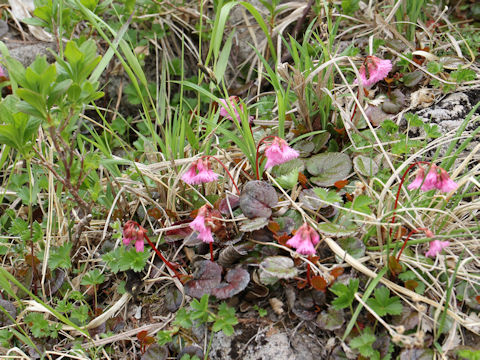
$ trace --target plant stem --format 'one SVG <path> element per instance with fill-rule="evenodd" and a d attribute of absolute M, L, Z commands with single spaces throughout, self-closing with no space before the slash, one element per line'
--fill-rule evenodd
<path fill-rule="evenodd" d="M 260 180 L 259 167 L 259 149 L 262 143 L 263 142 L 268 139 L 271 138 L 275 138 L 278 136 L 271 135 L 263 138 L 258 142 L 256 150 L 256 158 L 255 162 L 256 168 L 256 172 L 257 180 Z"/>
<path fill-rule="evenodd" d="M 175 277 L 179 278 L 182 276 L 181 275 L 175 268 L 161 253 L 151 241 L 147 235 L 145 233 L 144 237 L 147 241 L 148 243 L 151 247 L 161 259 L 169 269 L 173 271 L 175 273 Z"/>
<path fill-rule="evenodd" d="M 391 224 L 393 225 L 395 222 L 396 215 L 396 211 L 400 194 L 401 189 L 407 175 L 412 168 L 417 165 L 422 164 L 428 164 L 428 162 L 424 161 L 419 161 L 412 163 L 406 170 L 401 179 L 400 185 L 399 185 L 396 196 L 395 201 Z M 391 236 L 392 234 L 392 226 L 390 229 L 389 235 Z"/>
<path fill-rule="evenodd" d="M 228 169 L 223 163 L 222 161 L 221 161 L 217 158 L 211 155 L 204 155 L 206 156 L 202 156 L 202 158 L 212 158 L 214 159 L 223 167 L 227 174 L 230 178 L 238 194 L 240 195 L 240 192 L 235 181 L 232 176 Z"/>
<path fill-rule="evenodd" d="M 213 249 L 213 242 L 210 242 L 209 245 L 210 251 L 211 261 L 214 262 Z"/>
<path fill-rule="evenodd" d="M 419 232 L 415 229 L 411 230 L 404 241 L 403 245 L 398 254 L 396 259 L 397 261 L 398 262 L 401 255 L 409 239 L 413 234 L 417 233 Z"/>

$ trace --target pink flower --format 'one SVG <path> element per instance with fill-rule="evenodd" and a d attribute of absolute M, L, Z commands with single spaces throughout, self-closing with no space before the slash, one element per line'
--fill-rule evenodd
<path fill-rule="evenodd" d="M 420 188 L 423 191 L 428 191 L 433 189 L 437 189 L 443 192 L 449 192 L 455 190 L 458 186 L 449 176 L 447 172 L 442 168 L 432 165 L 426 177 L 425 176 L 425 171 L 421 166 L 418 171 L 415 179 L 412 183 L 408 185 L 407 189 L 411 190 Z"/>
<path fill-rule="evenodd" d="M 437 181 L 437 187 L 439 190 L 447 193 L 456 189 L 457 189 L 458 185 L 457 183 L 452 180 L 451 179 L 446 171 L 442 168 L 440 168 L 440 173 L 439 178 Z"/>
<path fill-rule="evenodd" d="M 198 211 L 196 218 L 189 225 L 189 227 L 198 233 L 197 237 L 201 240 L 206 243 L 210 243 L 214 242 L 211 229 L 209 222 L 209 209 L 207 205 L 203 205 Z"/>
<path fill-rule="evenodd" d="M 218 175 L 209 168 L 209 163 L 207 159 L 203 159 L 201 158 L 192 164 L 185 174 L 182 176 L 182 180 L 188 184 L 193 185 L 203 183 L 207 183 L 218 179 Z"/>
<path fill-rule="evenodd" d="M 281 164 L 298 157 L 299 156 L 299 152 L 289 147 L 286 141 L 278 137 L 275 137 L 271 145 L 267 146 L 266 151 L 265 149 L 265 154 L 267 158 L 267 162 L 265 166 L 266 169 L 273 167 L 273 166 Z"/>
<path fill-rule="evenodd" d="M 234 120 L 230 114 L 230 108 L 229 106 L 230 104 L 233 109 L 235 116 L 236 120 L 241 123 L 241 117 L 237 109 L 238 109 L 242 112 L 244 111 L 244 107 L 242 103 L 238 104 L 239 98 L 236 96 L 230 96 L 228 99 L 229 105 L 228 103 L 227 104 L 227 99 L 220 99 L 219 104 L 221 105 L 220 110 L 220 115 L 230 120 Z M 254 118 L 253 116 L 249 116 L 248 120 L 250 124 L 251 122 L 252 124 Z"/>
<path fill-rule="evenodd" d="M 368 88 L 380 81 L 384 79 L 392 69 L 392 64 L 390 60 L 383 60 L 377 57 L 373 56 L 369 56 L 366 61 L 367 69 L 363 64 L 359 70 L 360 78 L 363 86 Z M 358 83 L 358 79 L 356 79 L 354 83 Z"/>
<path fill-rule="evenodd" d="M 443 241 L 435 240 L 430 242 L 430 248 L 425 254 L 425 256 L 430 257 L 436 257 L 445 247 L 449 246 L 449 241 Z"/>
<path fill-rule="evenodd" d="M 135 247 L 137 252 L 144 252 L 144 239 L 147 231 L 135 221 L 130 220 L 125 223 L 123 230 L 123 238 L 122 240 L 124 245 L 128 246 L 131 242 L 135 242 Z"/>
<path fill-rule="evenodd" d="M 292 238 L 288 240 L 286 244 L 296 249 L 299 254 L 308 255 L 313 255 L 317 252 L 314 247 L 319 241 L 319 236 L 317 232 L 305 222 L 296 232 Z"/>

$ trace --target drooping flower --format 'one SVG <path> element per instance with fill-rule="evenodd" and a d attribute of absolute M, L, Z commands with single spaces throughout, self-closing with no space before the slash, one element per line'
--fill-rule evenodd
<path fill-rule="evenodd" d="M 134 221 L 130 220 L 125 223 L 123 230 L 123 238 L 122 240 L 124 245 L 128 245 L 132 242 L 135 242 L 135 247 L 137 252 L 144 252 L 144 241 L 147 230 Z"/>
<path fill-rule="evenodd" d="M 304 223 L 296 232 L 292 238 L 288 240 L 286 244 L 296 249 L 299 254 L 308 255 L 314 255 L 316 252 L 314 246 L 318 243 L 320 238 L 318 234 L 312 227 L 307 224 L 309 223 Z"/>
<path fill-rule="evenodd" d="M 437 187 L 439 190 L 447 193 L 456 189 L 457 189 L 458 185 L 456 182 L 451 179 L 446 171 L 442 168 L 440 168 L 440 173 L 439 177 L 437 181 Z"/>
<path fill-rule="evenodd" d="M 243 104 L 239 103 L 239 98 L 236 96 L 231 96 L 227 99 L 220 99 L 219 103 L 220 105 L 220 115 L 230 120 L 234 120 L 230 113 L 230 106 L 231 106 L 234 112 L 236 120 L 241 123 L 241 117 L 238 111 L 238 109 L 242 112 L 244 111 L 244 107 Z M 254 118 L 253 116 L 249 116 L 248 120 L 250 124 L 251 122 L 252 124 Z"/>
<path fill-rule="evenodd" d="M 189 225 L 189 227 L 198 233 L 197 237 L 201 240 L 206 243 L 211 243 L 215 240 L 213 240 L 211 225 L 209 219 L 209 215 L 210 211 L 207 205 L 203 205 L 198 211 L 196 218 Z"/>
<path fill-rule="evenodd" d="M 265 167 L 267 169 L 272 167 L 286 162 L 298 157 L 299 156 L 299 152 L 293 149 L 288 145 L 286 141 L 278 137 L 275 137 L 272 143 L 266 148 L 265 153 L 267 160 Z"/>
<path fill-rule="evenodd" d="M 193 163 L 187 171 L 182 177 L 183 181 L 191 185 L 203 183 L 207 183 L 218 179 L 218 175 L 210 169 L 208 159 L 201 158 Z"/>
<path fill-rule="evenodd" d="M 390 60 L 384 60 L 379 58 L 375 56 L 369 56 L 366 61 L 366 68 L 364 63 L 359 70 L 360 78 L 363 86 L 368 88 L 380 81 L 384 79 L 392 69 L 392 64 Z M 358 83 L 358 79 L 356 79 L 354 83 Z"/>
<path fill-rule="evenodd" d="M 433 189 L 437 189 L 443 192 L 449 192 L 455 190 L 459 185 L 451 179 L 446 171 L 442 168 L 432 165 L 428 173 L 425 178 L 425 171 L 421 166 L 418 171 L 415 180 L 406 188 L 411 190 L 420 188 L 423 191 L 428 191 Z"/>
<path fill-rule="evenodd" d="M 431 241 L 429 245 L 430 246 L 429 250 L 425 253 L 425 256 L 430 257 L 436 257 L 442 250 L 448 246 L 449 246 L 449 241 L 445 241 L 433 240 L 435 241 Z"/>

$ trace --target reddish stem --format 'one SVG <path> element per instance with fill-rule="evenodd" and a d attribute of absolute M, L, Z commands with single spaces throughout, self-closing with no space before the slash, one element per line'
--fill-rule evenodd
<path fill-rule="evenodd" d="M 151 247 L 161 259 L 169 269 L 170 269 L 174 272 L 176 277 L 179 278 L 182 276 L 175 268 L 161 253 L 151 241 L 147 235 L 145 233 L 144 237 L 147 241 L 148 243 Z"/>
<path fill-rule="evenodd" d="M 307 282 L 310 286 L 311 284 L 311 269 L 310 262 L 308 262 L 307 263 L 307 275 L 306 273 L 307 278 Z M 308 255 L 307 260 L 309 260 L 310 261 L 311 259 L 310 255 L 309 257 Z"/>
<path fill-rule="evenodd" d="M 213 242 L 210 242 L 209 245 L 210 251 L 211 261 L 214 262 L 213 249 Z"/>
<path fill-rule="evenodd" d="M 260 180 L 259 171 L 259 149 L 262 143 L 263 142 L 268 139 L 271 138 L 275 138 L 278 136 L 271 135 L 263 138 L 258 142 L 256 150 L 256 170 L 257 180 Z"/>
<path fill-rule="evenodd" d="M 409 234 L 407 236 L 403 243 L 402 247 L 399 252 L 396 259 L 397 261 L 398 262 L 401 255 L 404 249 L 405 248 L 408 241 L 411 236 L 412 235 L 418 232 L 415 228 L 414 230 L 411 230 Z"/>
<path fill-rule="evenodd" d="M 206 156 L 202 156 L 202 158 L 212 158 L 215 160 L 223 167 L 227 174 L 230 178 L 238 194 L 240 195 L 240 192 L 236 184 L 236 183 L 233 178 L 227 167 L 217 158 L 211 155 L 204 155 Z"/>
<path fill-rule="evenodd" d="M 401 181 L 397 191 L 392 218 L 391 224 L 393 225 L 395 222 L 396 214 L 395 210 L 397 209 L 400 192 L 407 175 L 411 169 L 415 166 L 419 164 L 428 164 L 428 162 L 424 161 L 418 161 L 411 164 L 404 173 L 401 179 Z M 389 236 L 390 235 L 391 237 L 392 233 L 392 228 L 390 228 Z"/>

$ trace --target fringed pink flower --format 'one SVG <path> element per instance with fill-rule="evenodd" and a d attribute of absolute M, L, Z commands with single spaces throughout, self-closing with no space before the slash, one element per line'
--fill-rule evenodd
<path fill-rule="evenodd" d="M 433 240 L 435 241 L 431 241 L 429 245 L 430 246 L 429 250 L 425 253 L 425 256 L 430 257 L 434 257 L 438 256 L 439 253 L 450 244 L 449 241 L 445 241 Z"/>
<path fill-rule="evenodd" d="M 206 183 L 214 181 L 218 179 L 218 175 L 210 169 L 208 159 L 201 158 L 192 164 L 185 174 L 182 176 L 182 180 L 188 184 L 193 185 L 202 183 Z"/>
<path fill-rule="evenodd" d="M 278 137 L 275 137 L 271 145 L 267 146 L 265 151 L 265 155 L 267 158 L 267 162 L 265 166 L 266 169 L 270 168 L 276 165 L 284 163 L 298 157 L 299 156 L 299 152 L 293 149 L 288 145 L 286 141 Z"/>
<path fill-rule="evenodd" d="M 380 81 L 384 79 L 392 69 L 392 64 L 390 60 L 384 60 L 379 58 L 375 56 L 369 56 L 366 61 L 366 68 L 364 63 L 359 70 L 360 78 L 363 86 L 368 88 Z M 356 79 L 354 83 L 358 83 L 358 79 Z"/>
<path fill-rule="evenodd" d="M 135 247 L 137 252 L 144 252 L 144 240 L 147 230 L 134 221 L 130 220 L 125 223 L 123 230 L 123 238 L 122 240 L 124 245 L 128 246 L 131 242 L 135 242 Z"/>
<path fill-rule="evenodd" d="M 189 227 L 198 233 L 197 237 L 201 240 L 206 243 L 212 243 L 214 240 L 212 234 L 212 230 L 209 223 L 209 215 L 210 211 L 207 205 L 203 205 L 198 211 L 196 218 L 189 225 Z"/>
<path fill-rule="evenodd" d="M 440 168 L 440 173 L 438 177 L 437 184 L 437 188 L 441 191 L 447 193 L 457 189 L 458 185 L 456 182 L 451 179 L 446 171 L 442 168 Z"/>
<path fill-rule="evenodd" d="M 292 238 L 288 240 L 286 244 L 296 249 L 299 254 L 308 255 L 313 255 L 317 252 L 314 247 L 319 241 L 320 238 L 317 232 L 310 226 L 305 222 L 296 232 Z"/>
<path fill-rule="evenodd" d="M 236 120 L 241 123 L 241 116 L 238 111 L 238 109 L 242 112 L 244 111 L 244 107 L 243 104 L 239 103 L 239 98 L 236 96 L 231 96 L 227 99 L 220 99 L 219 103 L 220 105 L 220 115 L 230 120 L 234 120 L 230 113 L 230 106 L 231 106 L 235 115 Z M 251 122 L 252 124 L 254 118 L 253 116 L 249 116 L 248 120 L 250 124 Z M 228 99 L 228 104 L 227 102 Z"/>
<path fill-rule="evenodd" d="M 446 171 L 442 168 L 432 165 L 428 173 L 425 178 L 425 171 L 421 166 L 418 171 L 415 180 L 406 188 L 411 190 L 420 188 L 423 191 L 428 191 L 433 189 L 437 189 L 443 192 L 447 193 L 454 190 L 458 187 L 458 184 L 451 179 Z"/>

